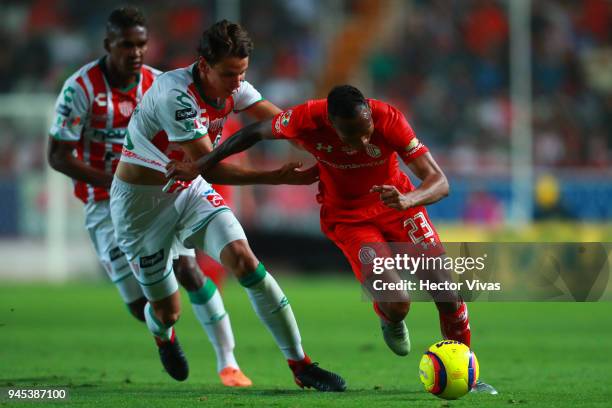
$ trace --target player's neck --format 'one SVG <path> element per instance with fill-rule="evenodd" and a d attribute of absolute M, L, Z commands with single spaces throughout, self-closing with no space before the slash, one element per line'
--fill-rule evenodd
<path fill-rule="evenodd" d="M 217 108 L 223 107 L 225 103 L 225 99 L 213 94 L 212 90 L 213 88 L 208 82 L 205 75 L 199 70 L 196 63 L 193 70 L 194 83 L 198 92 L 203 100 L 207 103 Z"/>
<path fill-rule="evenodd" d="M 122 75 L 111 63 L 109 58 L 105 57 L 102 65 L 104 69 L 104 73 L 107 80 L 112 88 L 127 89 L 133 86 L 139 79 L 139 75 Z"/>

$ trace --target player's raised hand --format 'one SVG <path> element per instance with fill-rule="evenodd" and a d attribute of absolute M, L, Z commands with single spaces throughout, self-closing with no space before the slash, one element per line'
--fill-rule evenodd
<path fill-rule="evenodd" d="M 308 185 L 319 181 L 319 174 L 318 167 L 316 164 L 307 169 L 302 169 L 303 164 L 300 162 L 291 162 L 284 165 L 280 168 L 276 170 L 277 175 L 276 180 L 277 184 L 304 185 Z"/>
<path fill-rule="evenodd" d="M 383 203 L 389 207 L 399 210 L 405 210 L 411 207 L 412 205 L 407 195 L 400 193 L 395 186 L 389 185 L 374 185 L 370 190 L 371 193 L 375 192 L 380 193 L 380 198 Z"/>
<path fill-rule="evenodd" d="M 192 162 L 184 162 L 172 160 L 166 166 L 166 171 L 165 176 L 167 179 L 171 179 L 183 181 L 189 181 L 195 179 L 199 174 L 199 170 L 197 166 Z"/>

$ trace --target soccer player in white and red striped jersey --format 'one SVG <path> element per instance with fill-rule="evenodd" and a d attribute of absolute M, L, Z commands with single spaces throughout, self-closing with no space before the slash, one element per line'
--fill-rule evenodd
<path fill-rule="evenodd" d="M 113 10 L 108 20 L 104 45 L 107 55 L 82 67 L 65 82 L 56 103 L 57 118 L 50 131 L 49 162 L 52 167 L 74 179 L 74 193 L 85 205 L 85 223 L 100 261 L 132 314 L 143 323 L 146 298 L 130 269 L 127 259 L 117 244 L 109 210 L 109 189 L 120 157 L 128 123 L 136 106 L 161 72 L 142 63 L 147 47 L 148 34 L 144 17 L 138 9 L 127 7 Z M 214 347 L 217 357 L 217 367 L 222 383 L 228 386 L 248 386 L 252 383 L 240 370 L 233 353 L 234 339 L 229 319 L 218 291 L 212 281 L 204 278 L 195 261 L 195 254 L 177 241 L 171 250 L 177 279 L 188 292 L 195 313 Z M 158 342 L 160 354 L 167 353 L 165 345 Z"/>

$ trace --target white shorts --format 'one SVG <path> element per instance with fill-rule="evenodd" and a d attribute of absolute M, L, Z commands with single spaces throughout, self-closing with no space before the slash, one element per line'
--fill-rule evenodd
<path fill-rule="evenodd" d="M 134 278 L 124 253 L 120 249 L 115 239 L 114 230 L 111 219 L 109 204 L 108 200 L 96 202 L 90 202 L 85 207 L 85 226 L 88 231 L 99 260 L 107 273 L 110 279 L 117 288 L 123 301 L 127 304 L 131 303 L 144 296 L 142 290 Z"/>
<path fill-rule="evenodd" d="M 124 254 L 119 247 L 116 240 L 110 212 L 110 205 L 108 200 L 88 203 L 85 207 L 85 226 L 88 231 L 99 260 L 103 266 L 111 281 L 117 288 L 124 303 L 129 304 L 144 296 L 143 292 L 138 282 L 135 278 L 131 270 L 128 262 Z M 173 245 L 172 251 L 174 260 L 179 256 L 188 256 L 195 257 L 195 251 L 184 247 L 177 239 Z"/>
<path fill-rule="evenodd" d="M 118 244 L 121 249 L 126 255 L 136 279 L 140 284 L 147 299 L 155 301 L 169 296 L 179 289 L 172 268 L 173 244 L 177 239 L 189 248 L 199 247 L 215 260 L 220 261 L 220 253 L 228 243 L 241 239 L 246 239 L 243 229 L 221 196 L 205 181 L 200 177 L 196 178 L 188 188 L 177 193 L 164 193 L 161 186 L 137 185 L 126 183 L 115 177 L 111 190 L 110 206 Z"/>

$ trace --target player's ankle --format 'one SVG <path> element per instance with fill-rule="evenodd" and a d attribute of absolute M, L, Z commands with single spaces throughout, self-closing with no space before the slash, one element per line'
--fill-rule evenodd
<path fill-rule="evenodd" d="M 309 356 L 305 355 L 305 357 L 301 360 L 295 360 L 287 359 L 288 364 L 293 373 L 297 373 L 299 372 L 307 366 L 308 366 L 312 364 L 312 362 Z"/>

